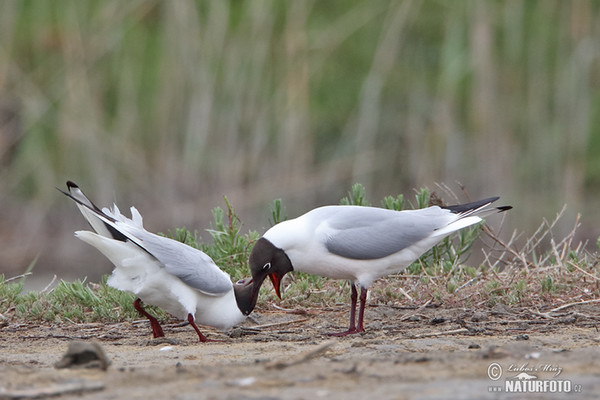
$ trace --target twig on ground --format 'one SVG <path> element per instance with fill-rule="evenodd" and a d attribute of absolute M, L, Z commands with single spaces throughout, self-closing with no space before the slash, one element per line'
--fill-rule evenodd
<path fill-rule="evenodd" d="M 298 314 L 307 314 L 307 310 L 289 309 L 277 305 L 275 304 L 271 304 L 272 307 L 278 310 L 283 311 L 287 313 Z"/>
<path fill-rule="evenodd" d="M 457 334 L 462 333 L 469 332 L 469 329 L 465 328 L 461 328 L 453 330 L 436 332 L 426 333 L 414 335 L 410 336 L 411 339 L 420 338 L 433 337 L 447 335 Z"/>
<path fill-rule="evenodd" d="M 401 287 L 398 288 L 398 289 L 401 293 L 402 294 L 410 301 L 414 301 L 412 297 Z"/>
<path fill-rule="evenodd" d="M 551 313 L 559 311 L 564 309 L 567 308 L 578 305 L 594 303 L 600 302 L 600 299 L 591 299 L 593 300 L 589 300 L 583 301 L 570 303 L 560 306 L 549 311 L 547 313 Z"/>
<path fill-rule="evenodd" d="M 548 319 L 554 319 L 556 318 L 552 316 L 548 313 L 550 312 L 540 312 L 531 310 L 527 310 L 532 314 L 535 315 Z"/>
<path fill-rule="evenodd" d="M 337 340 L 331 340 L 323 343 L 306 352 L 302 353 L 296 357 L 288 358 L 285 360 L 274 361 L 266 364 L 265 367 L 267 369 L 282 369 L 305 362 L 314 358 L 320 355 L 326 351 L 336 343 L 337 343 Z"/>
<path fill-rule="evenodd" d="M 275 327 L 287 325 L 303 322 L 309 320 L 309 318 L 301 318 L 303 319 L 298 319 L 289 321 L 285 321 L 274 323 L 264 324 L 251 327 L 250 328 L 254 330 L 262 330 L 260 329 Z"/>
<path fill-rule="evenodd" d="M 600 278 L 594 275 L 589 273 L 578 266 L 574 263 L 570 261 L 569 260 L 568 264 L 577 269 L 581 272 L 590 277 L 598 281 L 600 281 Z"/>
<path fill-rule="evenodd" d="M 459 291 L 470 284 L 477 279 L 475 278 L 471 278 L 471 279 L 467 281 L 467 282 L 463 284 L 454 291 L 455 293 Z"/>
<path fill-rule="evenodd" d="M 402 317 L 401 317 L 399 321 L 401 322 L 410 318 L 418 313 L 426 307 L 433 299 L 434 298 L 430 298 L 429 300 L 411 313 L 407 314 Z"/>
<path fill-rule="evenodd" d="M 7 390 L 4 388 L 0 388 L 0 398 L 5 399 L 28 399 L 43 398 L 53 396 L 58 396 L 73 393 L 78 393 L 82 392 L 103 390 L 105 386 L 103 382 L 98 382 L 81 381 L 77 382 L 55 384 L 41 388 Z"/>

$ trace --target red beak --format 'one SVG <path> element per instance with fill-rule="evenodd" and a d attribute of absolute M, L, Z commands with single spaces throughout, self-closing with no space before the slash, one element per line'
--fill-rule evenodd
<path fill-rule="evenodd" d="M 281 279 L 277 274 L 273 273 L 268 275 L 274 287 L 276 293 L 279 298 L 281 299 L 280 289 Z"/>

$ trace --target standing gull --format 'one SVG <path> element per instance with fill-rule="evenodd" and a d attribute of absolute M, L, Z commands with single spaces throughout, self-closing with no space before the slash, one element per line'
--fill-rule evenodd
<path fill-rule="evenodd" d="M 76 202 L 79 209 L 94 231 L 76 231 L 75 236 L 96 248 L 114 264 L 115 268 L 107 281 L 108 285 L 119 290 L 131 292 L 137 297 L 133 304 L 136 310 L 149 319 L 154 338 L 165 336 L 158 321 L 143 308 L 141 302 L 157 306 L 175 316 L 187 320 L 197 333 L 201 342 L 209 341 L 200 331 L 195 322 L 221 329 L 227 329 L 243 321 L 255 307 L 258 287 L 253 285 L 251 280 L 241 280 L 233 285 L 229 275 L 220 269 L 209 256 L 201 251 L 174 240 L 151 233 L 144 229 L 141 216 L 135 207 L 131 207 L 131 219 L 122 215 L 115 204 L 111 210 L 106 208 L 100 209 L 87 198 L 75 183 L 67 181 L 68 192 L 60 191 Z"/>
<path fill-rule="evenodd" d="M 343 336 L 364 331 L 363 320 L 368 288 L 378 278 L 402 271 L 424 253 L 451 233 L 480 222 L 485 214 L 510 210 L 510 206 L 487 208 L 498 196 L 470 203 L 444 207 L 434 206 L 422 209 L 399 211 L 371 207 L 353 206 L 326 206 L 314 209 L 297 218 L 279 223 L 271 228 L 257 241 L 250 255 L 250 265 L 254 285 L 260 287 L 267 276 L 272 280 L 277 296 L 281 298 L 280 291 L 281 278 L 288 272 L 297 271 L 337 279 L 345 279 L 351 281 L 351 308 L 349 330 L 332 335 Z M 358 295 L 356 284 L 361 288 L 358 321 L 355 325 Z"/>

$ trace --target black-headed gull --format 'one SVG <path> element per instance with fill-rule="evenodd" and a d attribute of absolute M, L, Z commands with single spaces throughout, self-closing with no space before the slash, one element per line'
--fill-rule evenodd
<path fill-rule="evenodd" d="M 200 341 L 204 342 L 208 340 L 196 326 L 196 322 L 222 329 L 227 329 L 244 320 L 255 307 L 258 288 L 253 285 L 251 280 L 241 280 L 233 285 L 229 275 L 220 269 L 209 256 L 201 251 L 174 240 L 151 233 L 144 229 L 141 216 L 135 207 L 131 207 L 131 219 L 122 215 L 115 204 L 111 210 L 106 208 L 100 209 L 87 198 L 75 183 L 67 181 L 68 192 L 60 191 L 76 202 L 79 209 L 94 231 L 76 231 L 75 236 L 96 248 L 116 266 L 107 282 L 110 287 L 133 293 L 137 298 L 134 302 L 134 308 L 150 320 L 154 338 L 165 336 L 157 320 L 143 309 L 141 302 L 157 306 L 175 316 L 188 321 L 198 334 Z"/>
<path fill-rule="evenodd" d="M 346 279 L 351 281 L 351 309 L 349 330 L 333 335 L 340 336 L 364 331 L 363 319 L 368 287 L 377 279 L 389 274 L 400 272 L 449 234 L 482 221 L 481 214 L 505 211 L 513 207 L 486 208 L 499 197 L 494 197 L 471 203 L 444 207 L 435 206 L 416 210 L 395 211 L 380 208 L 357 206 L 326 206 L 315 209 L 297 218 L 279 223 L 271 228 L 257 241 L 250 255 L 250 265 L 254 285 L 259 287 L 268 275 L 279 298 L 281 278 L 288 272 L 298 271 L 336 279 Z M 359 316 L 356 325 L 355 318 L 358 295 L 356 285 L 361 287 Z"/>

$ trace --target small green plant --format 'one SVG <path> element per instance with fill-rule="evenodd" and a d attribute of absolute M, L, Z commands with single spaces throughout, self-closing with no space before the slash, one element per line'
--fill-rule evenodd
<path fill-rule="evenodd" d="M 258 232 L 252 231 L 245 234 L 241 234 L 241 222 L 227 198 L 224 198 L 227 208 L 226 213 L 222 208 L 218 207 L 213 209 L 214 227 L 207 230 L 213 239 L 213 245 L 202 244 L 201 248 L 206 253 L 235 280 L 241 279 L 249 274 L 248 263 L 249 255 L 254 243 L 259 237 Z"/>
<path fill-rule="evenodd" d="M 284 215 L 283 212 L 282 200 L 280 198 L 273 200 L 273 201 L 271 205 L 271 217 L 269 221 L 271 225 L 272 226 L 273 226 L 287 219 L 287 216 Z"/>
<path fill-rule="evenodd" d="M 23 286 L 23 282 L 13 283 L 6 282 L 4 275 L 0 274 L 0 314 L 5 313 L 11 306 L 15 304 L 16 300 L 22 292 Z"/>
<path fill-rule="evenodd" d="M 456 282 L 453 280 L 449 280 L 447 284 L 447 290 L 450 294 L 454 293 L 458 286 Z"/>
<path fill-rule="evenodd" d="M 541 279 L 541 289 L 542 293 L 550 294 L 551 293 L 555 292 L 557 288 L 553 278 L 550 276 L 546 276 Z"/>
<path fill-rule="evenodd" d="M 430 202 L 431 194 L 428 188 L 421 188 L 417 193 L 415 196 L 416 200 L 416 205 L 413 209 L 419 209 L 428 207 L 431 205 Z"/>
<path fill-rule="evenodd" d="M 527 287 L 527 281 L 524 279 L 520 279 L 510 287 L 508 296 L 508 302 L 511 304 L 521 303 L 525 295 Z"/>
<path fill-rule="evenodd" d="M 367 206 L 371 206 L 366 197 L 366 190 L 364 186 L 359 183 L 355 183 L 352 187 L 347 196 L 341 199 L 340 202 L 341 205 L 348 205 Z"/>
<path fill-rule="evenodd" d="M 167 234 L 162 234 L 162 235 L 178 241 L 183 243 L 189 246 L 197 249 L 201 249 L 201 240 L 198 235 L 198 231 L 196 230 L 192 232 L 185 227 L 180 228 L 176 228 L 174 233 L 169 230 Z"/>
<path fill-rule="evenodd" d="M 389 195 L 384 197 L 382 201 L 382 207 L 388 209 L 398 211 L 403 211 L 405 202 L 404 197 L 401 193 L 395 197 Z"/>

